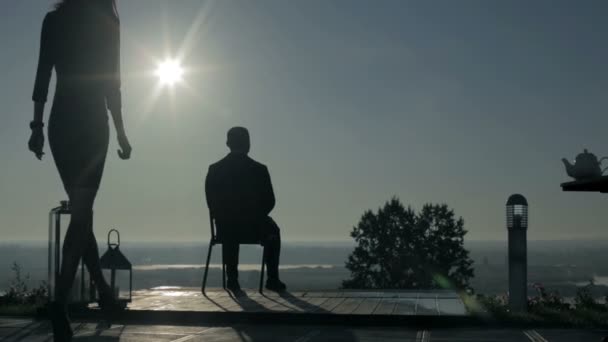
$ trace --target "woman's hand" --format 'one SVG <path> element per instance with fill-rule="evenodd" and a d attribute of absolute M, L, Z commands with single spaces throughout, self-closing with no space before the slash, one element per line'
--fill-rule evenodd
<path fill-rule="evenodd" d="M 119 156 L 122 160 L 126 160 L 130 159 L 132 148 L 125 133 L 119 133 L 117 137 L 120 148 L 121 149 L 117 151 Z"/>
<path fill-rule="evenodd" d="M 44 136 L 44 132 L 42 128 L 33 128 L 28 144 L 29 150 L 33 152 L 40 161 L 44 154 L 43 150 L 45 138 Z"/>

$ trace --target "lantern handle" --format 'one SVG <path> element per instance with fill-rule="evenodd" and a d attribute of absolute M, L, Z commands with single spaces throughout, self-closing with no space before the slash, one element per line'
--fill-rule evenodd
<path fill-rule="evenodd" d="M 107 243 L 109 248 L 113 248 L 111 247 L 118 248 L 120 245 L 120 235 L 119 231 L 115 229 L 111 229 L 108 233 Z M 115 232 L 117 237 L 117 243 L 111 243 L 110 240 L 112 232 Z"/>

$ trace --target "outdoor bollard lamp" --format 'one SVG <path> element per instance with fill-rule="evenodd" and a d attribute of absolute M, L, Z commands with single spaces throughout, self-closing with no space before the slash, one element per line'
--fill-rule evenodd
<path fill-rule="evenodd" d="M 120 244 L 120 233 L 115 229 L 111 229 L 108 234 L 108 249 L 100 259 L 100 263 L 102 270 L 110 270 L 110 285 L 114 295 L 119 305 L 124 309 L 132 300 L 132 265 L 128 260 L 121 252 L 119 248 Z M 128 294 L 121 294 L 120 290 L 121 285 L 129 288 Z M 111 243 L 111 236 L 113 232 L 116 234 L 117 239 L 115 243 Z M 126 271 L 128 271 L 128 275 L 127 277 Z M 125 284 L 128 280 L 128 285 Z"/>
<path fill-rule="evenodd" d="M 57 296 L 57 288 L 56 283 L 59 277 L 62 253 L 61 249 L 62 234 L 61 229 L 62 217 L 71 215 L 71 207 L 69 201 L 61 201 L 59 206 L 50 210 L 49 215 L 48 250 L 48 275 L 47 288 L 49 301 L 54 301 Z M 84 266 L 84 262 L 81 262 L 80 272 L 79 276 L 75 277 L 75 282 L 72 288 L 69 305 L 81 308 L 86 308 L 95 297 L 94 288 L 91 277 L 86 282 L 86 276 L 87 272 Z"/>
<path fill-rule="evenodd" d="M 510 196 L 506 204 L 507 212 L 508 245 L 509 275 L 509 306 L 512 311 L 518 311 L 522 312 L 527 310 L 527 242 L 528 214 L 528 203 L 524 196 L 517 194 Z"/>

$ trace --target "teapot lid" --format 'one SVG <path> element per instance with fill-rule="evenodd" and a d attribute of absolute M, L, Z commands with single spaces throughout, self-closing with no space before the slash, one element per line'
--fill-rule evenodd
<path fill-rule="evenodd" d="M 584 148 L 584 152 L 580 154 L 576 157 L 576 161 L 597 161 L 597 157 L 592 153 L 588 152 L 588 150 Z"/>

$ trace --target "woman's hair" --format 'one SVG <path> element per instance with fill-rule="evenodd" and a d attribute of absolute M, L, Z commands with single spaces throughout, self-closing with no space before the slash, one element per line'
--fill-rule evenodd
<path fill-rule="evenodd" d="M 108 11 L 111 15 L 118 19 L 118 13 L 117 9 L 116 0 L 60 0 L 55 4 L 55 8 L 58 9 L 75 4 L 83 2 L 88 2 L 93 3 L 99 6 L 103 9 Z"/>

